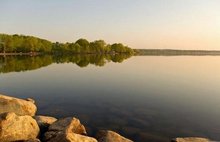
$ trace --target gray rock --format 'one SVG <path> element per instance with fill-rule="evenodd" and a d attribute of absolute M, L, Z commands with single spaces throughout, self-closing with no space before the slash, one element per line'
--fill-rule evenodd
<path fill-rule="evenodd" d="M 44 137 L 45 132 L 47 132 L 50 125 L 54 123 L 56 120 L 57 122 L 57 119 L 53 117 L 45 116 L 34 116 L 34 118 L 37 122 L 39 127 L 40 127 L 40 133 L 39 137 L 42 138 Z"/>
<path fill-rule="evenodd" d="M 173 142 L 210 142 L 210 140 L 205 138 L 193 137 L 189 137 L 185 138 L 176 138 L 171 141 Z"/>
<path fill-rule="evenodd" d="M 9 112 L 13 112 L 17 114 L 18 115 L 27 115 L 34 116 L 37 110 L 37 108 L 33 102 L 35 102 L 32 99 L 24 100 L 12 97 L 6 96 L 0 94 L 0 114 L 2 113 Z"/>
<path fill-rule="evenodd" d="M 97 133 L 96 137 L 98 141 L 99 142 L 134 142 L 120 135 L 115 132 L 107 130 L 101 130 Z"/>
<path fill-rule="evenodd" d="M 62 131 L 73 132 L 73 133 L 86 135 L 87 134 L 86 131 L 85 127 L 81 124 L 79 119 L 72 117 L 68 117 L 66 118 L 60 119 L 52 124 L 51 126 L 50 124 L 49 131 Z"/>
<path fill-rule="evenodd" d="M 50 125 L 48 130 L 45 134 L 44 136 L 44 140 L 49 141 L 53 140 L 57 135 L 66 134 L 64 135 L 68 136 L 70 132 L 71 133 L 83 135 L 87 135 L 85 127 L 80 123 L 79 119 L 72 117 L 67 117 L 69 118 L 65 118 L 57 120 L 57 121 Z"/>
<path fill-rule="evenodd" d="M 0 138 L 1 142 L 20 141 L 35 139 L 39 134 L 40 129 L 39 128 L 37 122 L 32 117 L 27 115 L 25 116 L 19 116 L 12 112 L 8 113 L 4 113 L 0 115 Z"/>
<path fill-rule="evenodd" d="M 52 124 L 56 121 L 57 121 L 57 119 L 53 117 L 47 116 L 34 116 L 34 118 L 37 122 L 40 128 L 42 129 L 46 129 Z"/>
<path fill-rule="evenodd" d="M 84 136 L 82 135 L 69 132 L 70 133 L 66 132 L 58 132 L 60 133 L 56 133 L 56 135 L 52 137 L 52 138 L 47 141 L 48 142 L 97 142 L 97 140 L 91 137 Z"/>

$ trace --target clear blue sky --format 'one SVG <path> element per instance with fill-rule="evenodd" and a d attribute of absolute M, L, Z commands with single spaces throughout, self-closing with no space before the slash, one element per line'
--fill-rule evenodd
<path fill-rule="evenodd" d="M 54 41 L 67 42 L 72 42 L 80 38 L 87 38 L 88 40 L 103 39 L 107 42 L 111 43 L 116 42 L 121 42 L 134 48 L 165 48 L 188 49 L 220 49 L 220 0 L 0 0 L 0 33 L 33 35 Z"/>

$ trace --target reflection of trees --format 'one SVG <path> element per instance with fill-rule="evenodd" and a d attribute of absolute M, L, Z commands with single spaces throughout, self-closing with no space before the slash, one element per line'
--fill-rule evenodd
<path fill-rule="evenodd" d="M 17 72 L 25 71 L 30 70 L 34 70 L 43 67 L 47 66 L 53 63 L 73 63 L 79 66 L 80 67 L 85 67 L 89 65 L 90 64 L 92 64 L 96 66 L 103 66 L 107 63 L 113 61 L 111 62 L 116 62 L 120 63 L 132 56 L 128 54 L 116 54 L 112 55 L 108 54 L 102 54 L 94 55 L 96 54 L 85 55 L 81 55 L 77 54 L 78 55 L 56 55 L 50 56 L 52 55 L 36 56 L 31 57 L 29 56 L 5 56 L 7 57 L 0 56 L 0 73 Z"/>
<path fill-rule="evenodd" d="M 26 56 L 12 56 L 2 57 L 1 55 L 0 60 L 0 61 L 2 65 L 0 69 L 1 74 L 2 73 L 15 72 L 19 72 L 28 70 L 32 70 L 40 68 L 44 66 L 50 65 L 52 63 L 52 59 L 51 56 L 36 56 L 32 57 Z"/>
<path fill-rule="evenodd" d="M 117 54 L 113 56 L 111 56 L 111 60 L 114 62 L 122 63 L 124 60 L 131 57 L 129 54 Z"/>
<path fill-rule="evenodd" d="M 129 54 L 116 54 L 112 55 L 108 54 L 100 54 L 94 55 L 96 54 L 84 55 L 77 55 L 79 54 L 72 56 L 65 56 L 67 55 L 61 56 L 63 55 L 57 56 L 53 56 L 54 60 L 54 62 L 59 63 L 68 63 L 70 62 L 76 64 L 81 67 L 85 67 L 91 64 L 98 66 L 104 66 L 106 63 L 111 61 L 120 63 L 124 61 L 126 59 L 131 57 L 131 55 Z"/>

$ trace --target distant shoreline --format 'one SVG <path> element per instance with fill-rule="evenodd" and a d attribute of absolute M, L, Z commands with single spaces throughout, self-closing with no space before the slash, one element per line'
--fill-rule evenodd
<path fill-rule="evenodd" d="M 204 56 L 209 55 L 216 56 L 220 56 L 220 50 L 190 50 L 172 49 L 133 49 L 135 53 L 134 55 L 137 56 L 151 56 L 149 55 L 156 56 L 185 56 L 189 55 L 194 56 Z M 22 53 L 0 53 L 0 56 L 23 56 L 21 55 L 30 56 L 35 56 L 45 54 L 55 54 L 60 55 L 58 54 L 60 53 L 50 53 L 38 52 L 32 52 L 24 53 L 20 52 Z M 60 54 L 62 54 L 66 55 L 64 54 L 82 55 L 86 55 L 97 54 L 95 53 L 61 53 Z M 119 53 L 97 53 L 98 54 L 121 54 Z"/>
<path fill-rule="evenodd" d="M 145 56 L 149 55 L 158 56 L 185 56 L 189 55 L 194 56 L 204 56 L 209 55 L 216 56 L 220 56 L 220 50 L 185 50 L 169 49 L 134 49 L 136 57 L 137 56 Z"/>
<path fill-rule="evenodd" d="M 42 53 L 34 52 L 31 52 L 27 53 L 0 53 L 0 56 L 13 56 L 22 55 L 20 56 L 25 55 L 34 56 L 39 55 Z"/>

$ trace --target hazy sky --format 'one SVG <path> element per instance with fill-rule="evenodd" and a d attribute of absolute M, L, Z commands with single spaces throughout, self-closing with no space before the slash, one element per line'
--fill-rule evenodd
<path fill-rule="evenodd" d="M 87 38 L 88 40 L 103 39 L 108 43 L 117 42 L 121 42 L 134 48 L 149 48 L 202 49 L 220 49 L 220 0 L 0 0 L 0 33 L 6 33 L 13 34 L 15 33 L 36 36 L 54 41 L 67 42 L 72 42 L 80 38 Z"/>

